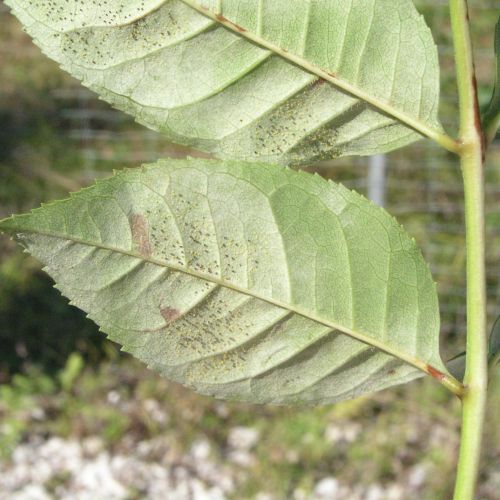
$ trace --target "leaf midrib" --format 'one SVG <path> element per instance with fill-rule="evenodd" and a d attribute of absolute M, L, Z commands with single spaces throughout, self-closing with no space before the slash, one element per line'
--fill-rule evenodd
<path fill-rule="evenodd" d="M 390 116 L 396 120 L 413 129 L 419 133 L 440 143 L 439 139 L 449 140 L 452 139 L 440 130 L 429 126 L 424 122 L 409 115 L 395 108 L 388 103 L 372 95 L 367 93 L 360 88 L 339 77 L 333 73 L 325 70 L 311 63 L 302 57 L 287 51 L 258 35 L 243 29 L 224 16 L 211 10 L 192 0 L 180 0 L 185 4 L 219 24 L 229 29 L 238 35 L 249 40 L 300 67 L 304 70 L 317 76 L 329 82 L 338 88 L 364 101 L 381 112 Z"/>
<path fill-rule="evenodd" d="M 350 329 L 344 326 L 318 316 L 293 305 L 273 298 L 267 297 L 258 293 L 236 285 L 226 280 L 182 266 L 139 254 L 99 242 L 89 241 L 59 233 L 40 230 L 30 228 L 24 229 L 19 227 L 3 229 L 14 234 L 27 233 L 59 239 L 114 252 L 162 267 L 186 274 L 246 295 L 299 315 L 310 320 L 341 332 L 391 355 L 407 363 L 428 374 L 429 370 L 429 364 L 418 358 L 414 357 L 383 344 L 361 332 Z M 0 230 L 2 221 L 0 221 Z"/>

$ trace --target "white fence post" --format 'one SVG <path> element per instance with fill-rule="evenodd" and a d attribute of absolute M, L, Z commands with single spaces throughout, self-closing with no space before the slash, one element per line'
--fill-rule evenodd
<path fill-rule="evenodd" d="M 385 203 L 386 179 L 386 171 L 387 161 L 385 155 L 374 155 L 369 157 L 368 180 L 368 198 L 378 205 L 383 207 Z"/>

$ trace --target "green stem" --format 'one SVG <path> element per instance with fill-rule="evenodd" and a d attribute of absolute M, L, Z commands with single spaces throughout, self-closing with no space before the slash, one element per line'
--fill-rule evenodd
<path fill-rule="evenodd" d="M 465 392 L 462 398 L 463 411 L 461 444 L 455 495 L 455 500 L 469 500 L 473 499 L 479 464 L 487 385 L 487 360 L 486 307 L 484 248 L 484 195 L 481 156 L 473 147 L 461 157 L 462 172 L 464 177 L 467 245 L 467 332 L 466 369 L 464 378 Z"/>
<path fill-rule="evenodd" d="M 485 276 L 485 240 L 483 150 L 483 134 L 480 121 L 471 41 L 469 27 L 467 0 L 450 0 L 450 11 L 455 52 L 460 109 L 460 153 L 465 195 L 466 246 L 467 254 L 467 333 L 466 366 L 464 381 L 466 390 L 462 398 L 463 411 L 461 443 L 454 500 L 473 500 L 478 475 L 486 401 L 487 381 L 486 283 Z"/>

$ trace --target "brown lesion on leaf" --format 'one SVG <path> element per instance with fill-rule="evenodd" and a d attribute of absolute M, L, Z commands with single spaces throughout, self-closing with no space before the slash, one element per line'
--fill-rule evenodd
<path fill-rule="evenodd" d="M 152 250 L 150 241 L 149 236 L 149 225 L 147 219 L 143 215 L 139 214 L 132 214 L 129 218 L 129 220 L 133 242 L 142 257 L 149 258 L 152 254 Z"/>
<path fill-rule="evenodd" d="M 430 365 L 427 365 L 427 373 L 439 381 L 441 381 L 445 378 L 445 374 L 435 368 Z"/>
<path fill-rule="evenodd" d="M 211 12 L 209 8 L 203 5 L 200 5 L 201 9 L 208 13 L 210 17 L 211 17 L 223 25 L 224 25 L 235 31 L 242 33 L 248 32 L 246 31 L 248 30 L 230 20 L 224 16 L 221 12 Z"/>
<path fill-rule="evenodd" d="M 241 26 L 231 21 L 227 18 L 221 14 L 219 13 L 220 14 L 215 14 L 215 17 L 218 22 L 229 27 L 235 31 L 242 33 L 246 32 L 247 30 Z"/>
<path fill-rule="evenodd" d="M 166 306 L 168 307 L 163 307 L 159 310 L 166 323 L 169 324 L 173 322 L 181 316 L 181 312 L 178 309 L 170 307 Z"/>

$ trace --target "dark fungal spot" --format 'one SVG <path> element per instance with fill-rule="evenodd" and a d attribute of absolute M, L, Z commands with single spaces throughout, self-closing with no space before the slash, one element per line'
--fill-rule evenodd
<path fill-rule="evenodd" d="M 320 77 L 313 82 L 312 81 L 311 88 L 315 88 L 320 86 L 326 83 L 326 80 Z"/>

